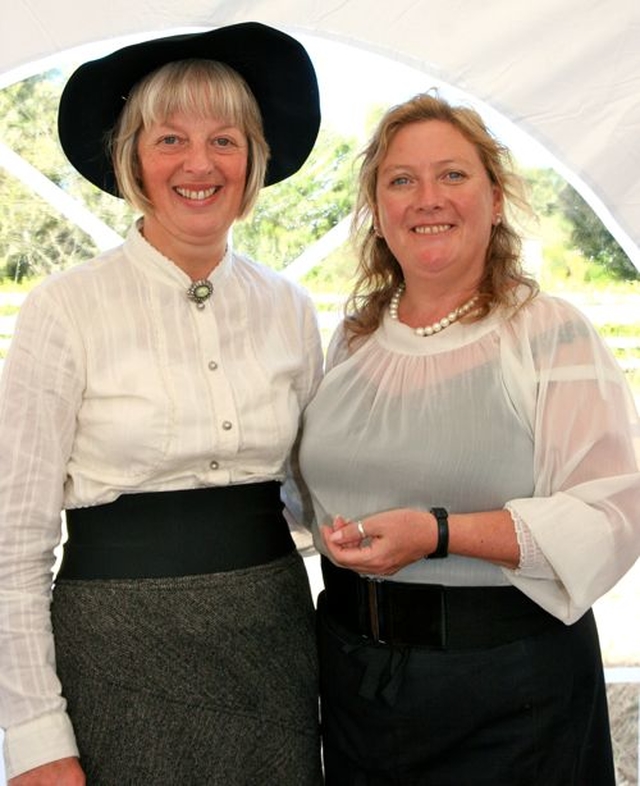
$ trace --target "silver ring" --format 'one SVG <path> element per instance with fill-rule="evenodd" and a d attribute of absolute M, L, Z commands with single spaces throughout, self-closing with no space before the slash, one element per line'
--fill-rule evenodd
<path fill-rule="evenodd" d="M 361 520 L 356 521 L 358 531 L 362 539 L 365 539 L 367 536 L 363 524 Z"/>

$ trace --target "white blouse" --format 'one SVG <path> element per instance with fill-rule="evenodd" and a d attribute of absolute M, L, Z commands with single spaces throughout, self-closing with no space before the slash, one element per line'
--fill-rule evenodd
<path fill-rule="evenodd" d="M 299 430 L 300 415 L 316 387 L 321 373 L 322 353 L 313 304 L 301 287 L 229 250 L 209 278 L 215 291 L 202 310 L 185 297 L 190 278 L 146 242 L 135 226 L 122 246 L 47 280 L 27 297 L 21 309 L 0 384 L 0 715 L 0 725 L 6 728 L 5 749 L 8 776 L 47 760 L 77 754 L 55 670 L 49 611 L 54 550 L 61 535 L 61 510 L 110 502 L 122 494 L 284 479 L 287 457 Z"/>
<path fill-rule="evenodd" d="M 640 474 L 632 436 L 638 433 L 638 419 L 626 379 L 609 350 L 583 315 L 565 301 L 541 294 L 509 318 L 504 311 L 475 324 L 456 323 L 431 337 L 417 337 L 412 329 L 386 315 L 379 329 L 350 354 L 340 328 L 331 343 L 326 376 L 305 415 L 300 456 L 301 470 L 310 490 L 318 526 L 328 524 L 338 514 L 355 519 L 400 506 L 424 510 L 437 505 L 459 513 L 508 508 L 534 539 L 548 569 L 540 571 L 508 570 L 481 560 L 454 555 L 444 560 L 420 560 L 395 573 L 393 580 L 467 586 L 513 584 L 566 624 L 576 620 L 630 568 L 640 553 Z M 322 542 L 316 529 L 315 544 L 322 551 Z"/>

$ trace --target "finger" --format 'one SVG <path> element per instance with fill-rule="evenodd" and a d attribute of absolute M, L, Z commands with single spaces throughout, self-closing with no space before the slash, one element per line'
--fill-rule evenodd
<path fill-rule="evenodd" d="M 332 545 L 327 547 L 328 554 L 331 560 L 340 567 L 347 568 L 359 573 L 366 573 L 370 572 L 363 553 L 364 549 L 356 548 L 348 548 Z"/>
<path fill-rule="evenodd" d="M 359 541 L 347 541 L 333 542 L 333 536 L 335 531 L 329 526 L 323 526 L 320 530 L 326 547 L 332 550 L 355 546 L 359 545 Z"/>
<path fill-rule="evenodd" d="M 325 545 L 332 553 L 346 549 L 359 549 L 362 543 L 361 539 L 343 541 L 336 543 L 332 542 L 333 531 L 328 527 L 322 527 L 322 534 Z"/>
<path fill-rule="evenodd" d="M 336 515 L 333 521 L 333 530 L 336 531 L 343 528 L 349 524 L 349 520 L 340 515 Z"/>
<path fill-rule="evenodd" d="M 324 545 L 329 556 L 333 559 L 341 562 L 346 554 L 350 552 L 355 555 L 361 551 L 362 543 L 358 540 L 356 541 L 337 543 L 332 542 L 331 537 L 332 533 L 329 528 L 322 528 L 324 529 L 323 533 Z"/>
<path fill-rule="evenodd" d="M 372 574 L 376 572 L 372 567 L 368 559 L 371 548 L 367 546 L 362 548 L 354 549 L 347 549 L 340 546 L 336 547 L 328 546 L 328 552 L 330 557 L 333 562 L 343 568 L 347 568 L 357 573 L 368 574 Z"/>
<path fill-rule="evenodd" d="M 357 542 L 359 543 L 368 538 L 371 537 L 371 533 L 366 530 L 363 521 L 350 521 L 339 529 L 334 529 L 329 537 L 332 542 L 338 544 L 344 544 Z"/>

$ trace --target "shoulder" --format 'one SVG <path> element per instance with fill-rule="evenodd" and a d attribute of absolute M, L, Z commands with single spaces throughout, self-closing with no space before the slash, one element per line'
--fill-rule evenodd
<path fill-rule="evenodd" d="M 578 331 L 582 334 L 596 332 L 587 316 L 577 307 L 564 298 L 542 292 L 538 292 L 534 297 L 524 303 L 518 308 L 510 319 L 514 324 L 535 334 L 563 331 Z"/>
<path fill-rule="evenodd" d="M 236 277 L 255 295 L 270 301 L 281 299 L 290 304 L 296 304 L 300 307 L 307 308 L 313 308 L 313 303 L 310 293 L 298 282 L 288 277 L 285 273 L 275 270 L 244 255 L 234 251 L 233 256 L 233 266 Z"/>
<path fill-rule="evenodd" d="M 59 303 L 69 299 L 81 302 L 90 297 L 90 291 L 102 292 L 104 279 L 114 275 L 112 271 L 113 266 L 117 264 L 121 268 L 123 255 L 121 246 L 104 252 L 91 259 L 77 264 L 64 270 L 51 273 L 27 295 L 22 308 L 29 307 L 37 304 L 43 307 L 48 303 Z"/>
<path fill-rule="evenodd" d="M 518 355 L 529 351 L 536 363 L 561 364 L 597 364 L 610 366 L 612 357 L 605 341 L 586 315 L 576 306 L 564 298 L 541 293 L 522 306 L 507 323 L 507 331 L 511 334 L 507 342 Z"/>
<path fill-rule="evenodd" d="M 335 330 L 330 340 L 327 350 L 327 357 L 326 364 L 327 370 L 336 366 L 347 360 L 353 355 L 371 339 L 371 334 L 363 337 L 354 336 L 347 326 L 348 317 L 342 320 Z"/>

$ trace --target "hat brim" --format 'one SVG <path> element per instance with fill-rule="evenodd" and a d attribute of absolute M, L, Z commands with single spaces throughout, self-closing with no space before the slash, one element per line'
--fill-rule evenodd
<path fill-rule="evenodd" d="M 270 148 L 270 156 L 264 185 L 270 185 L 289 177 L 300 168 L 313 148 L 320 125 L 319 91 L 315 71 L 306 50 L 297 40 L 278 30 L 256 22 L 246 22 L 201 33 L 179 35 L 147 41 L 129 46 L 79 67 L 70 77 L 61 96 L 58 115 L 58 133 L 63 150 L 71 163 L 84 177 L 104 191 L 120 197 L 111 161 L 105 147 L 106 136 L 114 126 L 132 88 L 141 78 L 169 62 L 194 58 L 221 61 L 233 68 L 244 78 L 254 95 L 261 111 L 265 136 Z"/>

